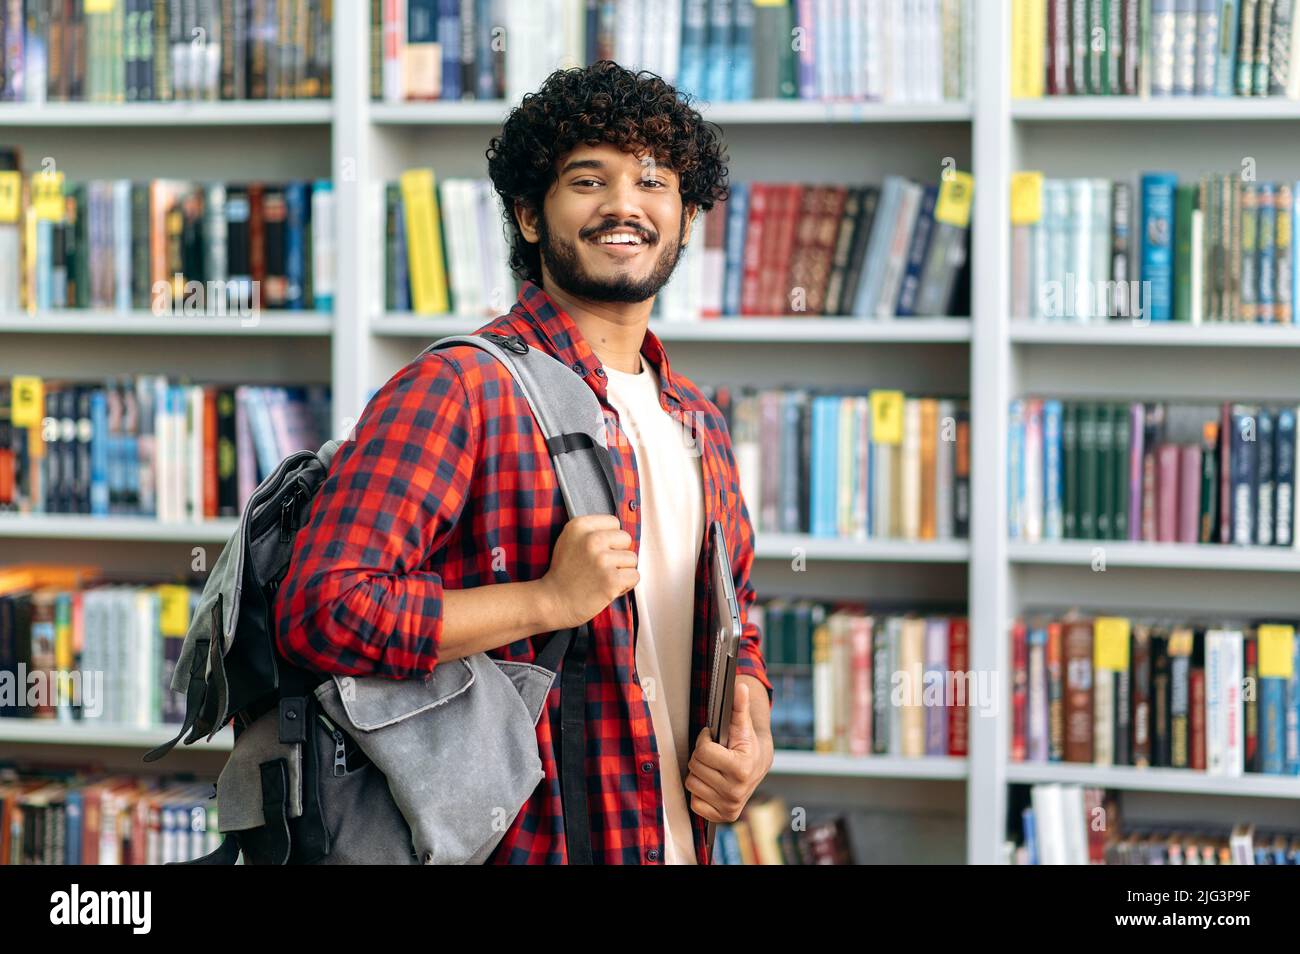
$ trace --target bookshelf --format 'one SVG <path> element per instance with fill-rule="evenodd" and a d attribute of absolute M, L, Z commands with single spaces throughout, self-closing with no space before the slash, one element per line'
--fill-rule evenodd
<path fill-rule="evenodd" d="M 1295 179 L 1300 170 L 1294 159 L 1300 102 L 1283 98 L 1129 97 L 1061 96 L 1023 101 L 1011 98 L 1011 3 L 1001 3 L 981 24 L 974 121 L 977 189 L 974 243 L 996 265 L 974 271 L 972 357 L 973 427 L 980 428 L 973 469 L 980 507 L 972 534 L 971 601 L 973 664 L 1011 674 L 1010 620 L 1047 608 L 1078 607 L 1084 612 L 1191 617 L 1198 614 L 1295 616 L 1300 609 L 1287 575 L 1300 571 L 1300 552 L 1283 548 L 1072 541 L 1026 544 L 1007 540 L 1008 443 L 1005 416 L 1011 398 L 1039 395 L 1082 400 L 1218 401 L 1231 399 L 1294 402 L 1300 390 L 1282 370 L 1300 339 L 1296 327 L 1170 323 L 1024 321 L 1011 314 L 1009 176 L 1019 170 L 1040 170 L 1048 177 L 1096 177 L 1134 181 L 1142 171 L 1168 170 L 1183 179 L 1240 169 L 1247 157 L 1258 164 L 1260 181 Z M 1116 789 L 1124 793 L 1124 814 L 1161 827 L 1242 822 L 1295 827 L 1300 778 L 1250 774 L 1231 778 L 1190 770 L 1011 761 L 1009 712 L 992 720 L 972 719 L 968 830 L 969 861 L 996 863 L 1012 786 L 1057 783 Z M 976 818 L 991 821 L 987 830 L 976 829 Z"/>
<path fill-rule="evenodd" d="M 1010 97 L 1010 1 L 980 3 L 968 42 L 975 55 L 970 103 L 931 105 L 790 102 L 722 103 L 702 111 L 726 130 L 732 180 L 878 181 L 890 172 L 932 182 L 948 157 L 977 180 L 971 237 L 972 313 L 968 318 L 878 321 L 762 319 L 704 324 L 661 322 L 651 327 L 670 345 L 673 362 L 699 381 L 858 384 L 970 395 L 973 511 L 968 542 L 849 541 L 760 533 L 755 574 L 759 595 L 962 600 L 969 604 L 971 670 L 1010 673 L 1008 623 L 1027 607 L 1071 602 L 1099 608 L 1300 611 L 1286 575 L 1300 572 L 1300 554 L 1252 549 L 1102 543 L 1016 544 L 1006 536 L 1006 409 L 1011 398 L 1026 393 L 1174 398 L 1300 397 L 1294 370 L 1300 328 L 1061 326 L 1013 322 L 1010 315 L 1009 181 L 1016 169 L 1043 169 L 1050 175 L 1128 176 L 1140 168 L 1169 168 L 1183 176 L 1236 166 L 1245 150 L 1260 160 L 1261 176 L 1300 176 L 1295 160 L 1300 102 L 1061 98 L 1017 102 Z M 53 155 L 71 179 L 121 175 L 223 179 L 328 176 L 335 182 L 336 280 L 334 315 L 264 315 L 255 328 L 227 319 L 69 313 L 0 316 L 0 373 L 98 374 L 146 369 L 262 383 L 329 381 L 334 391 L 334 434 L 345 435 L 372 390 L 437 336 L 473 330 L 479 319 L 371 312 L 375 284 L 363 252 L 384 237 L 372 234 L 365 185 L 429 164 L 442 176 L 483 176 L 486 140 L 508 111 L 501 103 L 382 104 L 369 100 L 368 4 L 335 4 L 332 102 L 5 106 L 0 109 L 0 141 L 21 145 L 27 158 Z M 992 716 L 970 718 L 969 758 L 914 760 L 779 752 L 768 783 L 806 803 L 817 799 L 946 812 L 947 860 L 993 863 L 1001 856 L 1009 786 L 1059 780 L 1151 794 L 1295 798 L 1300 781 L 1265 777 L 1215 778 L 1191 772 L 1009 763 L 1009 704 Z M 223 543 L 234 523 L 160 524 L 144 520 L 24 517 L 0 520 L 0 548 L 8 555 L 99 559 L 120 552 L 133 569 L 171 570 L 197 544 Z M 58 753 L 62 746 L 149 747 L 164 736 L 153 730 L 0 724 L 0 757 L 20 746 Z M 794 573 L 785 565 L 802 548 L 814 572 Z M 219 739 L 195 756 L 218 761 L 230 741 Z M 1091 573 L 1094 547 L 1105 547 L 1107 573 Z M 1230 593 L 1219 583 L 1223 570 L 1232 570 Z M 1206 137 L 1208 122 L 1232 134 Z"/>

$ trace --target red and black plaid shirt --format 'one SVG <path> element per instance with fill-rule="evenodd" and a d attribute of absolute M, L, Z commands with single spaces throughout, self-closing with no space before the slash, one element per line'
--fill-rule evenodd
<path fill-rule="evenodd" d="M 278 646 L 289 661 L 315 672 L 413 677 L 425 675 L 437 665 L 444 589 L 540 579 L 547 571 L 555 542 L 568 518 L 541 433 L 508 370 L 487 353 L 463 348 L 419 357 L 393 376 L 370 400 L 351 439 L 340 448 L 302 530 L 277 598 Z M 588 667 L 586 764 L 593 858 L 599 863 L 662 863 L 664 846 L 658 748 L 648 707 L 635 673 L 634 596 L 628 592 L 594 618 Z M 702 448 L 705 527 L 716 517 L 723 523 L 744 625 L 738 672 L 758 678 L 770 692 L 756 626 L 748 621 L 753 538 L 724 417 L 690 380 L 672 372 L 659 338 L 647 330 L 641 352 L 660 374 L 662 407 L 687 424 Z M 617 413 L 607 400 L 605 371 L 573 321 L 538 285 L 526 281 L 513 310 L 478 329 L 517 334 L 579 373 L 601 400 L 619 492 L 618 515 L 637 548 L 640 540 L 639 484 L 633 447 L 619 429 Z M 536 726 L 545 778 L 524 805 L 488 863 L 563 863 L 567 862 L 552 726 L 558 724 L 558 679 Z M 706 588 L 708 533 L 695 572 L 689 736 L 692 744 L 706 721 L 709 666 Z M 550 636 L 539 634 L 489 651 L 497 659 L 529 662 Z M 703 818 L 691 813 L 698 862 L 708 863 Z"/>

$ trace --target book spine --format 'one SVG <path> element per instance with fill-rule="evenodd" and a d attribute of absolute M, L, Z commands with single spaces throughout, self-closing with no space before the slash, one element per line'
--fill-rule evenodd
<path fill-rule="evenodd" d="M 1169 96 L 1175 93 L 1177 35 L 1177 21 L 1176 0 L 1150 0 L 1150 53 L 1151 65 L 1150 92 L 1152 96 Z"/>
<path fill-rule="evenodd" d="M 1231 542 L 1240 545 L 1248 545 L 1253 542 L 1256 516 L 1255 484 L 1258 473 L 1258 442 L 1254 439 L 1257 426 L 1257 409 L 1252 406 L 1234 405 L 1232 410 L 1231 443 Z"/>
<path fill-rule="evenodd" d="M 1256 426 L 1257 462 L 1255 512 L 1255 543 L 1266 546 L 1272 546 L 1275 526 L 1274 506 L 1275 490 L 1275 443 L 1274 436 L 1275 414 L 1273 409 L 1262 407 L 1258 410 Z"/>
<path fill-rule="evenodd" d="M 1275 478 L 1275 532 L 1272 539 L 1277 546 L 1291 547 L 1293 543 L 1295 512 L 1295 488 L 1296 408 L 1284 406 L 1278 409 L 1276 421 Z"/>
<path fill-rule="evenodd" d="M 1142 282 L 1150 289 L 1147 298 L 1148 316 L 1150 321 L 1167 321 L 1171 319 L 1172 291 L 1172 231 L 1176 177 L 1169 174 L 1148 174 L 1141 178 L 1143 227 L 1141 232 Z"/>
<path fill-rule="evenodd" d="M 1273 235 L 1275 283 L 1274 288 L 1273 319 L 1275 323 L 1286 325 L 1292 324 L 1293 320 L 1295 271 L 1294 266 L 1294 238 L 1292 234 L 1294 219 L 1292 215 L 1293 191 L 1289 183 L 1278 183 L 1274 197 L 1274 231 Z"/>
<path fill-rule="evenodd" d="M 1174 27 L 1174 57 L 1173 94 L 1177 96 L 1189 96 L 1196 92 L 1197 12 L 1198 0 L 1175 0 Z"/>
<path fill-rule="evenodd" d="M 1235 87 L 1235 70 L 1238 38 L 1239 12 L 1239 0 L 1221 0 L 1221 14 L 1219 20 L 1214 94 L 1221 97 L 1233 95 Z"/>

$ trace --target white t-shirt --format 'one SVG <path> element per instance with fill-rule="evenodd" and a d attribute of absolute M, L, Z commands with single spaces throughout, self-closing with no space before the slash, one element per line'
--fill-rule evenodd
<path fill-rule="evenodd" d="M 703 486 L 699 443 L 660 405 L 660 382 L 653 366 L 642 358 L 642 373 L 630 374 L 606 366 L 608 400 L 618 412 L 624 440 L 633 445 L 640 484 L 641 525 L 638 558 L 639 581 L 634 590 L 638 620 L 635 657 L 638 676 L 649 706 L 660 756 L 660 775 L 664 806 L 665 864 L 696 864 L 687 793 L 683 784 L 694 741 L 688 737 L 695 575 L 703 537 Z"/>

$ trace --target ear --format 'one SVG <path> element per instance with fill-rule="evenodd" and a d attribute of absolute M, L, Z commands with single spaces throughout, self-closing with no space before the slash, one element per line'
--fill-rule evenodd
<path fill-rule="evenodd" d="M 699 206 L 692 204 L 688 204 L 684 210 L 685 221 L 684 225 L 682 243 L 683 247 L 689 244 L 691 238 L 693 223 L 699 210 Z"/>
<path fill-rule="evenodd" d="M 515 199 L 514 204 L 514 214 L 524 239 L 532 245 L 540 241 L 540 235 L 537 225 L 538 218 L 537 211 L 532 205 L 522 199 Z"/>

